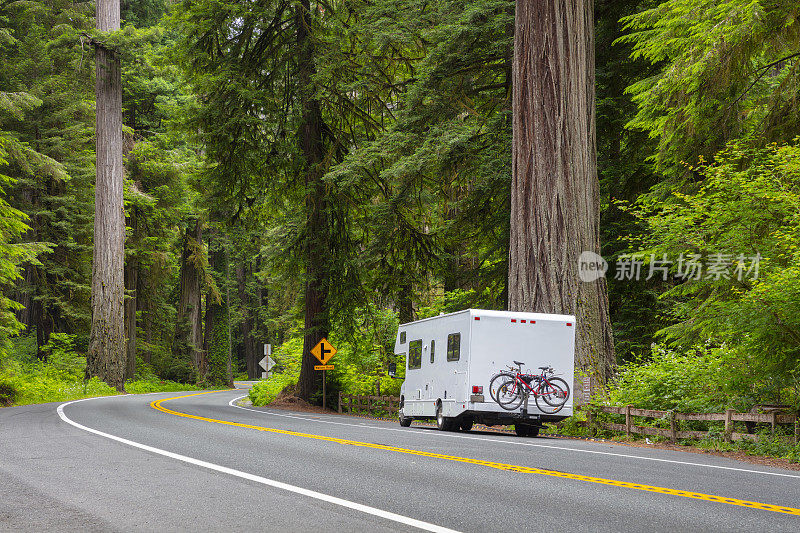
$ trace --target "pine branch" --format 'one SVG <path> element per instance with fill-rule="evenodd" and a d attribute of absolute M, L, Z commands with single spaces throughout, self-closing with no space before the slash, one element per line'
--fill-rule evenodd
<path fill-rule="evenodd" d="M 780 63 L 796 57 L 800 56 L 800 52 L 796 52 L 768 64 L 758 69 L 756 72 L 762 71 L 756 78 L 724 111 L 727 112 L 746 95 L 761 78 L 767 73 L 768 69 Z"/>

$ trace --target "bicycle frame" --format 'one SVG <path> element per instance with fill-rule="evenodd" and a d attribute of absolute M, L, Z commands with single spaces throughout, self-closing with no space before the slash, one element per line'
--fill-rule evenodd
<path fill-rule="evenodd" d="M 540 392 L 545 384 L 549 386 L 551 385 L 548 379 L 545 371 L 537 375 L 533 375 L 532 383 L 534 380 L 537 384 L 535 389 L 525 380 L 520 376 L 528 376 L 532 374 L 524 374 L 519 370 L 515 372 L 514 379 L 514 387 L 509 391 L 513 394 L 517 394 L 516 387 L 518 383 L 527 390 L 528 394 L 533 393 L 534 397 L 543 396 L 544 394 Z"/>

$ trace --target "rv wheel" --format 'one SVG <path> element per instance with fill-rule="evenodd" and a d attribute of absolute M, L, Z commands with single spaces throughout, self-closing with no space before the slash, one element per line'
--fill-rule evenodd
<path fill-rule="evenodd" d="M 465 431 L 466 432 L 471 430 L 473 426 L 474 421 L 470 418 L 464 418 L 460 423 L 460 427 L 461 431 Z"/>
<path fill-rule="evenodd" d="M 436 416 L 437 429 L 444 431 L 451 431 L 453 428 L 453 421 L 449 418 L 443 416 L 442 411 L 441 405 L 439 405 L 437 409 Z"/>
<path fill-rule="evenodd" d="M 518 436 L 523 437 L 537 437 L 539 433 L 540 428 L 539 426 L 523 425 L 515 425 L 515 431 Z"/>
<path fill-rule="evenodd" d="M 405 417 L 401 410 L 399 413 L 399 422 L 402 427 L 408 427 L 410 426 L 413 419 L 410 417 Z"/>

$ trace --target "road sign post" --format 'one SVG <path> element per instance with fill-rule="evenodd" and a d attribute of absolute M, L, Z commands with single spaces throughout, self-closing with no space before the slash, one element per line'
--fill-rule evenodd
<path fill-rule="evenodd" d="M 329 341 L 325 337 L 311 349 L 311 353 L 320 361 L 321 365 L 316 365 L 314 370 L 322 370 L 323 374 L 322 376 L 323 410 L 326 408 L 326 370 L 333 369 L 333 365 L 328 365 L 327 362 L 335 355 L 337 351 Z"/>
<path fill-rule="evenodd" d="M 267 352 L 267 347 L 271 345 L 265 345 L 265 356 L 258 362 L 259 366 L 266 372 L 262 372 L 262 378 L 266 378 L 270 376 L 271 370 L 274 366 L 275 362 L 270 356 Z M 271 354 L 271 349 L 269 351 Z"/>

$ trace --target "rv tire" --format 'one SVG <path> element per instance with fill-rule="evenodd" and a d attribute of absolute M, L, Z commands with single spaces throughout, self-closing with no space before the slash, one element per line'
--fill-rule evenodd
<path fill-rule="evenodd" d="M 412 424 L 410 423 L 414 420 L 410 417 L 406 417 L 402 412 L 399 412 L 399 422 L 402 428 L 403 427 L 408 427 Z"/>
<path fill-rule="evenodd" d="M 466 432 L 470 431 L 472 429 L 474 421 L 470 418 L 465 418 L 461 420 L 460 425 L 460 430 Z"/>
<path fill-rule="evenodd" d="M 442 431 L 453 431 L 453 421 L 450 417 L 443 417 L 441 403 L 437 409 L 436 414 L 436 418 L 437 428 Z"/>
<path fill-rule="evenodd" d="M 540 427 L 524 424 L 515 424 L 515 430 L 516 434 L 521 437 L 537 437 L 539 433 Z"/>

